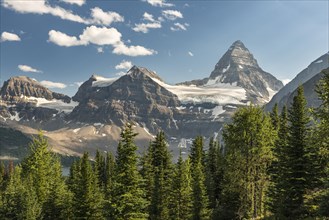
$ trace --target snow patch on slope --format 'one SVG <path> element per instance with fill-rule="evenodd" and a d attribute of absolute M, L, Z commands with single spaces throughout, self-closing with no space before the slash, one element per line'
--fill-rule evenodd
<path fill-rule="evenodd" d="M 221 83 L 216 84 L 216 87 L 206 86 L 208 87 L 201 87 L 181 85 L 169 85 L 157 79 L 151 78 L 158 84 L 174 94 L 177 95 L 178 99 L 183 103 L 201 103 L 208 102 L 222 105 L 229 104 L 246 104 L 241 101 L 246 99 L 246 91 L 242 88 L 234 85 Z"/>
<path fill-rule="evenodd" d="M 99 76 L 94 76 L 96 80 L 97 81 L 93 81 L 92 83 L 92 87 L 106 87 L 110 85 L 118 79 L 119 78 L 107 78 Z"/>
<path fill-rule="evenodd" d="M 66 103 L 61 100 L 56 99 L 48 100 L 44 98 L 28 97 L 26 97 L 27 100 L 33 102 L 35 102 L 37 107 L 42 107 L 47 108 L 54 109 L 60 112 L 69 113 L 80 103 L 73 101 L 69 102 L 71 103 Z"/>

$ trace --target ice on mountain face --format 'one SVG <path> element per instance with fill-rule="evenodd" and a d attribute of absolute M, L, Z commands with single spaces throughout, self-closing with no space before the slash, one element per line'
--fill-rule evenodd
<path fill-rule="evenodd" d="M 78 131 L 82 128 L 78 128 L 73 130 L 74 133 L 78 133 Z"/>
<path fill-rule="evenodd" d="M 314 63 L 318 63 L 316 64 L 321 63 L 324 62 L 322 61 L 324 60 L 319 60 Z"/>
<path fill-rule="evenodd" d="M 243 66 L 239 65 L 237 66 L 241 69 L 243 69 Z"/>
<path fill-rule="evenodd" d="M 223 68 L 222 72 L 224 73 L 230 68 L 230 64 L 225 68 Z"/>
<path fill-rule="evenodd" d="M 216 83 L 216 88 L 215 86 L 199 87 L 194 86 L 176 85 L 169 85 L 159 80 L 152 78 L 158 84 L 174 94 L 177 95 L 178 99 L 183 103 L 202 103 L 206 102 L 223 105 L 226 104 L 240 104 L 245 105 L 241 100 L 246 100 L 246 92 L 243 88 L 228 84 L 220 83 Z"/>
<path fill-rule="evenodd" d="M 213 110 L 212 108 L 212 112 L 213 120 L 215 120 L 219 115 L 224 113 L 225 111 L 224 109 L 223 111 L 223 106 L 216 106 Z"/>
<path fill-rule="evenodd" d="M 19 114 L 16 112 L 13 113 L 15 114 L 10 116 L 10 120 L 20 121 L 21 119 L 20 117 L 19 119 Z"/>
<path fill-rule="evenodd" d="M 93 81 L 92 83 L 92 87 L 106 87 L 110 85 L 118 79 L 119 78 L 107 78 L 99 76 L 95 76 L 96 81 Z"/>
<path fill-rule="evenodd" d="M 186 139 L 184 138 L 182 138 L 179 143 L 178 146 L 178 148 L 187 148 L 187 146 Z"/>
<path fill-rule="evenodd" d="M 66 103 L 61 100 L 56 99 L 48 100 L 44 98 L 28 97 L 26 97 L 26 99 L 32 102 L 35 102 L 37 107 L 42 107 L 47 108 L 54 109 L 60 112 L 68 113 L 72 112 L 72 110 L 80 103 L 71 100 L 71 102 L 70 103 Z"/>

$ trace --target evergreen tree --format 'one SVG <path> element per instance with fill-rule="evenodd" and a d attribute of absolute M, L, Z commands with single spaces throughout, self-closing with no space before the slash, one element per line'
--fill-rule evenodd
<path fill-rule="evenodd" d="M 27 177 L 23 180 L 21 175 L 22 171 L 21 167 L 17 166 L 16 167 L 10 176 L 5 191 L 2 196 L 3 203 L 0 209 L 0 219 L 27 219 L 31 220 L 41 218 L 41 205 L 38 200 L 31 176 Z"/>
<path fill-rule="evenodd" d="M 320 176 L 319 174 L 320 180 L 320 184 L 319 188 L 321 197 L 320 200 L 319 215 L 329 218 L 329 128 L 329 70 L 328 68 L 322 72 L 323 76 L 316 88 L 316 91 L 319 97 L 322 102 L 320 106 L 315 110 L 315 115 L 319 122 L 316 126 L 313 139 L 314 139 L 313 144 L 317 146 L 319 154 L 319 166 Z"/>
<path fill-rule="evenodd" d="M 297 94 L 294 98 L 291 106 L 288 112 L 289 128 L 288 145 L 285 151 L 285 169 L 282 177 L 285 179 L 283 193 L 283 199 L 282 203 L 283 211 L 283 215 L 288 218 L 298 219 L 303 217 L 305 215 L 304 198 L 306 191 L 309 187 L 311 178 L 309 171 L 309 163 L 313 163 L 309 160 L 308 143 L 308 130 L 307 125 L 310 121 L 306 106 L 306 101 L 303 92 L 303 87 L 301 86 L 297 89 Z"/>
<path fill-rule="evenodd" d="M 283 213 L 284 206 L 282 205 L 282 201 L 284 201 L 284 189 L 286 180 L 283 174 L 287 171 L 288 167 L 286 155 L 288 144 L 288 137 L 289 133 L 288 124 L 288 115 L 286 106 L 284 106 L 281 113 L 279 120 L 279 124 L 278 137 L 275 142 L 275 146 L 273 150 L 274 158 L 271 168 L 270 172 L 271 178 L 271 186 L 270 184 L 268 195 L 270 211 L 273 213 L 276 218 L 284 218 Z"/>
<path fill-rule="evenodd" d="M 134 143 L 134 138 L 137 134 L 133 130 L 131 124 L 127 124 L 121 134 L 121 139 L 118 145 L 117 152 L 116 164 L 115 169 L 115 178 L 113 188 L 113 200 L 112 204 L 113 214 L 114 214 L 113 219 L 123 220 L 138 219 L 144 219 L 148 217 L 146 207 L 147 209 L 147 202 L 145 199 L 145 194 L 141 186 L 141 177 L 137 169 L 137 157 L 136 153 L 137 147 Z"/>
<path fill-rule="evenodd" d="M 96 173 L 98 181 L 98 183 L 101 189 L 104 190 L 106 183 L 106 162 L 104 157 L 97 149 L 95 159 L 95 165 L 94 169 Z"/>
<path fill-rule="evenodd" d="M 247 218 L 258 218 L 264 215 L 265 193 L 267 189 L 269 176 L 267 172 L 272 160 L 272 150 L 276 136 L 269 117 L 263 113 L 262 108 L 250 106 L 249 107 L 241 108 L 237 110 L 232 118 L 232 122 L 225 127 L 223 134 L 226 152 L 223 195 L 223 200 L 221 205 L 221 209 L 223 213 L 223 219 Z"/>
<path fill-rule="evenodd" d="M 164 220 L 169 219 L 169 212 L 168 208 L 169 204 L 169 196 L 171 177 L 172 171 L 171 156 L 168 150 L 167 143 L 165 139 L 164 131 L 157 134 L 155 140 L 151 144 L 151 152 L 150 150 L 151 158 L 151 166 L 153 177 L 154 187 L 151 188 L 151 202 L 150 206 L 149 215 L 150 219 L 155 219 Z"/>
<path fill-rule="evenodd" d="M 89 219 L 103 219 L 103 199 L 96 175 L 92 168 L 92 166 L 90 162 L 88 153 L 84 153 L 79 163 L 74 163 L 71 169 L 73 172 L 70 178 L 71 187 L 73 194 L 73 206 L 74 218 Z"/>
<path fill-rule="evenodd" d="M 64 181 L 62 174 L 60 160 L 50 151 L 49 146 L 47 141 L 40 131 L 38 137 L 34 138 L 32 143 L 30 145 L 31 154 L 23 161 L 22 166 L 22 174 L 25 178 L 29 179 L 34 190 L 37 196 L 38 202 L 42 208 L 41 217 L 45 219 L 65 219 L 70 211 L 71 203 L 70 205 L 71 198 Z"/>
<path fill-rule="evenodd" d="M 191 175 L 192 179 L 191 183 L 192 189 L 192 220 L 200 220 L 209 219 L 210 217 L 209 203 L 205 185 L 205 175 L 204 171 L 205 171 L 203 164 L 203 158 L 204 153 L 203 148 L 203 139 L 201 136 L 197 136 L 193 142 L 191 149 L 190 157 L 191 163 Z"/>
<path fill-rule="evenodd" d="M 280 122 L 279 115 L 278 105 L 276 102 L 272 109 L 272 112 L 270 112 L 271 121 L 273 126 L 276 131 L 277 129 L 278 131 Z"/>
<path fill-rule="evenodd" d="M 182 155 L 180 154 L 178 161 L 175 167 L 171 185 L 170 206 L 170 219 L 175 220 L 183 220 L 190 219 L 191 217 L 192 204 L 191 201 L 192 195 L 191 180 L 190 159 L 183 161 Z"/>

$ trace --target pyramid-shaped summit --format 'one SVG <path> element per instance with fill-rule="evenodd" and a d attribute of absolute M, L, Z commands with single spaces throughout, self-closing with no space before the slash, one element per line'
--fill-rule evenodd
<path fill-rule="evenodd" d="M 247 97 L 254 101 L 268 101 L 274 93 L 284 86 L 283 85 L 282 82 L 269 73 L 261 69 L 258 64 L 257 61 L 252 54 L 240 40 L 233 43 L 229 48 L 226 53 L 222 56 L 211 73 L 208 79 L 204 80 L 204 86 L 212 87 L 213 86 L 218 87 L 223 83 L 227 83 L 238 86 L 243 87 L 246 91 Z"/>

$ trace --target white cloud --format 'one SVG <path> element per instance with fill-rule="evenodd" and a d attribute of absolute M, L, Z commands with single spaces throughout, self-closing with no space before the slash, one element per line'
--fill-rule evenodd
<path fill-rule="evenodd" d="M 59 82 L 54 82 L 50 81 L 44 80 L 39 83 L 48 88 L 56 88 L 63 89 L 67 87 L 68 86 L 64 84 Z"/>
<path fill-rule="evenodd" d="M 151 23 L 145 23 L 135 24 L 135 27 L 133 28 L 132 29 L 136 32 L 148 33 L 149 29 L 157 29 L 162 27 L 160 22 L 155 22 Z"/>
<path fill-rule="evenodd" d="M 49 31 L 49 41 L 60 46 L 66 46 L 66 47 L 82 45 L 87 45 L 91 43 L 102 46 L 105 45 L 110 45 L 114 47 L 113 53 L 115 54 L 131 56 L 143 56 L 156 54 L 157 52 L 151 49 L 146 48 L 138 45 L 136 46 L 129 46 L 125 45 L 121 38 L 122 34 L 116 30 L 118 29 L 104 27 L 88 26 L 78 38 L 74 36 L 70 36 L 64 33 L 57 31 L 53 30 Z"/>
<path fill-rule="evenodd" d="M 120 77 L 126 75 L 128 73 L 121 71 L 117 73 L 115 73 L 115 75 Z"/>
<path fill-rule="evenodd" d="M 84 83 L 82 82 L 74 82 L 74 86 L 75 85 L 79 87 Z"/>
<path fill-rule="evenodd" d="M 59 17 L 64 20 L 68 20 L 72 21 L 86 24 L 88 23 L 86 20 L 70 11 L 58 6 L 50 6 L 46 0 L 31 1 L 31 0 L 14 1 L 12 0 L 3 0 L 3 6 L 5 7 L 13 10 L 20 13 L 24 13 L 45 14 L 51 14 L 51 15 Z"/>
<path fill-rule="evenodd" d="M 18 67 L 21 71 L 26 72 L 28 72 L 41 73 L 42 71 L 36 69 L 31 67 L 32 66 L 24 65 L 18 65 Z"/>
<path fill-rule="evenodd" d="M 291 80 L 292 79 L 283 79 L 282 81 L 283 85 L 284 85 L 288 84 Z"/>
<path fill-rule="evenodd" d="M 98 47 L 97 50 L 98 53 L 104 53 L 104 51 L 102 47 Z"/>
<path fill-rule="evenodd" d="M 183 18 L 183 16 L 181 12 L 176 10 L 164 10 L 163 12 L 162 10 L 162 15 L 169 20 L 176 20 L 178 18 Z"/>
<path fill-rule="evenodd" d="M 21 41 L 20 37 L 17 35 L 12 33 L 6 32 L 2 32 L 1 37 L 1 41 Z"/>
<path fill-rule="evenodd" d="M 104 12 L 101 8 L 95 7 L 96 8 L 92 8 L 91 11 L 92 23 L 98 24 L 101 25 L 111 25 L 111 23 L 116 22 L 122 22 L 124 21 L 124 17 L 117 13 L 112 11 Z"/>
<path fill-rule="evenodd" d="M 131 61 L 127 61 L 123 60 L 122 62 L 115 66 L 115 69 L 119 70 L 120 69 L 128 70 L 133 66 Z"/>
<path fill-rule="evenodd" d="M 188 55 L 192 57 L 195 55 L 190 51 L 188 51 Z"/>
<path fill-rule="evenodd" d="M 88 26 L 79 37 L 81 42 L 88 44 L 88 43 L 92 43 L 98 45 L 115 45 L 121 42 L 121 33 L 114 28 L 99 27 L 93 26 Z"/>
<path fill-rule="evenodd" d="M 150 14 L 146 12 L 143 14 L 143 19 L 148 21 L 153 22 L 155 21 L 152 14 Z"/>
<path fill-rule="evenodd" d="M 81 6 L 86 3 L 86 0 L 60 0 L 63 2 L 70 4 L 75 4 L 79 6 Z"/>
<path fill-rule="evenodd" d="M 79 40 L 74 36 L 70 36 L 66 34 L 59 31 L 52 30 L 48 32 L 49 36 L 49 42 L 51 42 L 57 45 L 62 46 L 69 47 L 74 46 L 85 45 L 86 43 Z"/>
<path fill-rule="evenodd" d="M 114 54 L 130 56 L 145 56 L 152 55 L 158 53 L 154 50 L 150 49 L 137 45 L 138 46 L 127 46 L 122 43 L 121 44 L 115 45 L 115 47 L 113 51 Z"/>
<path fill-rule="evenodd" d="M 152 5 L 152 6 L 159 7 L 171 7 L 175 5 L 171 3 L 168 3 L 164 0 L 143 0 L 145 1 Z"/>
<path fill-rule="evenodd" d="M 185 24 L 177 23 L 175 23 L 173 27 L 171 27 L 169 28 L 173 31 L 178 31 L 182 30 L 186 31 L 188 26 L 190 25 L 186 23 Z"/>

